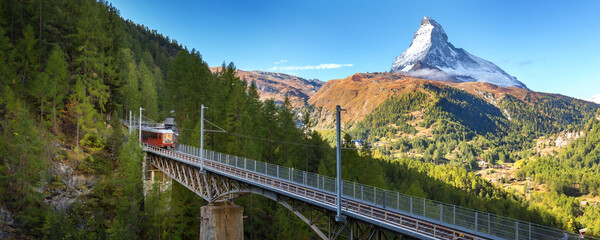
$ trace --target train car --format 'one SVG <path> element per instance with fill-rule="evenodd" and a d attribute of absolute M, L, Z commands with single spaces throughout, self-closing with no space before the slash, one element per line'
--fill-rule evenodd
<path fill-rule="evenodd" d="M 141 138 L 143 143 L 145 143 L 159 147 L 172 148 L 174 144 L 174 133 L 171 129 L 158 128 L 154 128 L 142 127 L 142 134 Z"/>

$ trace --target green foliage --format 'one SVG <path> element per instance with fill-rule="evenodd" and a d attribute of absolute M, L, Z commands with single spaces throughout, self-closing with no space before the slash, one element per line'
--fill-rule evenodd
<path fill-rule="evenodd" d="M 440 87 L 430 84 L 425 84 L 423 88 L 439 97 L 432 100 L 428 109 L 428 113 L 424 117 L 424 126 L 429 126 L 435 122 L 439 122 L 445 120 L 449 123 L 457 123 L 456 126 L 466 126 L 466 130 L 451 128 L 441 128 L 448 131 L 454 130 L 458 133 L 468 134 L 471 131 L 477 134 L 484 135 L 490 132 L 499 132 L 504 130 L 506 123 L 499 109 L 495 107 L 481 98 L 456 88 L 446 86 Z M 468 138 L 459 135 L 464 141 Z"/>
<path fill-rule="evenodd" d="M 393 96 L 385 101 L 358 123 L 352 131 L 354 137 L 372 142 L 379 146 L 379 150 L 383 155 L 392 157 L 402 153 L 408 153 L 425 161 L 446 162 L 455 160 L 446 158 L 446 154 L 453 154 L 457 163 L 471 169 L 478 158 L 492 164 L 509 163 L 514 161 L 519 151 L 523 151 L 532 147 L 536 138 L 543 135 L 549 135 L 568 128 L 575 129 L 580 128 L 583 119 L 589 119 L 598 106 L 594 104 L 562 96 L 543 95 L 533 98 L 528 94 L 524 101 L 507 94 L 495 106 L 488 103 L 482 98 L 458 89 L 448 86 L 429 84 L 422 84 L 422 91 Z M 423 129 L 415 131 L 419 127 Z"/>
<path fill-rule="evenodd" d="M 97 133 L 92 132 L 88 132 L 80 142 L 81 145 L 86 147 L 92 150 L 99 150 L 103 148 L 104 148 L 104 142 Z"/>
<path fill-rule="evenodd" d="M 23 34 L 23 38 L 20 39 L 16 47 L 17 52 L 16 57 L 16 65 L 18 68 L 18 78 L 19 82 L 13 87 L 20 93 L 25 93 L 25 89 L 29 87 L 33 87 L 36 78 L 38 73 L 39 67 L 39 54 L 36 50 L 37 42 L 38 41 L 34 35 L 33 29 L 31 25 L 27 25 L 24 30 Z"/>
<path fill-rule="evenodd" d="M 52 116 L 52 122 L 53 130 L 55 134 L 58 132 L 58 115 L 60 110 L 64 104 L 63 102 L 68 88 L 68 63 L 66 62 L 64 54 L 60 47 L 56 46 L 52 51 L 48 59 L 45 69 L 45 76 L 49 79 L 50 85 L 46 90 L 50 99 L 51 104 L 50 109 Z"/>
<path fill-rule="evenodd" d="M 462 168 L 454 167 L 447 165 L 437 165 L 430 163 L 424 163 L 404 158 L 388 162 L 384 162 L 383 167 L 387 183 L 390 183 L 390 188 L 408 194 L 475 209 L 500 215 L 551 226 L 559 226 L 553 216 L 538 208 L 529 207 L 523 203 L 514 195 L 499 188 L 482 178 Z"/>
<path fill-rule="evenodd" d="M 304 127 L 299 130 L 288 99 L 281 104 L 270 100 L 260 102 L 256 85 L 238 77 L 234 64 L 224 65 L 213 73 L 198 51 L 185 49 L 175 41 L 143 26 L 121 19 L 116 9 L 104 1 L 83 0 L 73 1 L 25 1 L 9 0 L 0 3 L 0 81 L 4 87 L 0 104 L 0 122 L 2 133 L 0 144 L 0 202 L 17 214 L 25 233 L 36 238 L 59 239 L 134 239 L 138 238 L 193 239 L 198 237 L 199 210 L 204 200 L 177 183 L 163 191 L 156 185 L 143 201 L 141 181 L 141 152 L 133 135 L 126 142 L 118 119 L 131 110 L 145 108 L 145 116 L 157 121 L 173 112 L 181 131 L 179 142 L 199 146 L 200 104 L 208 106 L 204 118 L 226 129 L 227 133 L 206 133 L 205 148 L 213 150 L 334 176 L 335 154 L 327 139 L 333 139 L 333 134 L 321 135 L 310 128 L 307 113 Z M 463 164 L 472 169 L 478 157 L 491 162 L 510 162 L 517 157 L 516 152 L 530 147 L 533 137 L 580 125 L 597 106 L 559 97 L 527 97 L 523 102 L 509 95 L 497 105 L 513 117 L 511 121 L 497 108 L 475 96 L 454 88 L 425 85 L 422 92 L 394 96 L 382 104 L 351 132 L 358 138 L 366 140 L 366 144 L 384 141 L 380 149 L 342 150 L 344 179 L 404 192 L 514 217 L 517 212 L 527 214 L 516 217 L 571 229 L 575 224 L 566 224 L 574 218 L 541 213 L 535 208 L 527 209 L 510 194 L 499 190 L 465 170 L 446 165 L 439 166 L 403 159 L 396 163 L 379 161 L 380 154 L 389 155 L 398 150 L 424 156 L 419 160 Z M 55 211 L 42 203 L 43 195 L 36 190 L 44 186 L 47 164 L 54 155 L 50 146 L 63 139 L 77 155 L 78 171 L 96 174 L 99 180 L 90 194 L 82 196 L 66 211 Z M 249 196 L 236 201 L 244 206 L 249 216 L 245 222 L 246 236 L 252 239 L 294 238 L 299 239 L 315 238 L 310 229 L 277 203 L 262 197 Z M 559 170 L 567 164 L 585 163 L 578 170 L 584 177 L 562 185 L 555 184 L 553 189 L 567 193 L 579 183 L 581 193 L 597 191 L 595 173 L 583 168 L 597 166 L 594 144 L 589 144 L 565 157 L 569 161 L 546 164 Z M 587 210 L 567 211 L 568 216 L 583 214 L 581 220 L 592 225 L 599 213 Z M 54 189 L 64 187 L 64 182 L 53 176 L 44 187 Z M 423 138 L 413 136 L 422 128 L 430 129 L 431 135 Z M 50 139 L 46 127 L 49 119 L 57 139 Z M 352 149 L 352 138 L 346 135 L 343 146 Z M 69 153 L 60 153 L 57 158 L 70 162 Z M 550 178 L 541 171 L 532 173 L 541 179 Z M 106 119 L 112 119 L 110 132 L 106 125 Z M 205 121 L 208 130 L 216 128 Z M 529 171 L 529 162 L 523 171 Z"/>
<path fill-rule="evenodd" d="M 392 97 L 382 103 L 371 113 L 367 115 L 363 121 L 359 122 L 352 132 L 357 138 L 375 142 L 380 142 L 391 148 L 381 151 L 386 155 L 392 155 L 391 151 L 396 150 L 406 152 L 412 149 L 418 153 L 424 153 L 426 157 L 436 161 L 446 160 L 444 154 L 454 151 L 459 142 L 466 142 L 475 140 L 476 144 L 488 139 L 478 140 L 477 136 L 496 138 L 494 145 L 500 145 L 506 142 L 505 132 L 507 128 L 508 122 L 503 116 L 499 109 L 480 98 L 461 90 L 446 86 L 436 86 L 432 84 L 423 84 L 423 92 L 407 93 Z M 430 128 L 431 134 L 427 137 L 416 136 L 416 127 Z M 478 156 L 480 152 L 470 151 L 469 155 L 463 157 Z"/>
<path fill-rule="evenodd" d="M 21 100 L 17 99 L 13 92 L 9 87 L 5 87 L 2 92 L 3 97 L 0 101 L 0 117 L 2 125 L 2 133 L 0 143 L 0 201 L 5 204 L 8 208 L 19 212 L 18 218 L 23 222 L 23 226 L 30 229 L 30 233 L 36 235 L 40 233 L 42 208 L 42 197 L 40 193 L 35 190 L 44 178 L 47 161 L 46 153 L 51 151 L 43 144 L 45 140 L 41 132 L 37 127 L 33 119 L 29 114 L 26 107 Z"/>
<path fill-rule="evenodd" d="M 3 86 L 8 86 L 16 83 L 14 74 L 15 74 L 12 64 L 14 61 L 15 49 L 10 42 L 9 38 L 5 36 L 6 32 L 4 28 L 0 25 L 0 83 Z"/>
<path fill-rule="evenodd" d="M 593 117 L 583 128 L 585 135 L 569 144 L 566 148 L 557 155 L 552 155 L 530 158 L 520 170 L 517 176 L 532 176 L 538 182 L 543 183 L 547 183 L 552 186 L 556 192 L 568 194 L 572 196 L 576 196 L 590 193 L 594 195 L 600 194 L 600 121 Z"/>
<path fill-rule="evenodd" d="M 174 221 L 176 216 L 175 211 L 169 206 L 174 202 L 170 199 L 173 193 L 173 188 L 166 188 L 160 181 L 156 181 L 152 186 L 146 197 L 144 204 L 144 211 L 146 215 L 146 220 L 144 223 L 144 231 L 142 239 L 173 239 L 178 237 L 174 232 L 177 225 L 177 221 Z"/>
<path fill-rule="evenodd" d="M 36 98 L 36 103 L 39 105 L 40 117 L 39 119 L 42 124 L 44 120 L 44 112 L 48 110 L 48 104 L 51 93 L 47 90 L 52 88 L 52 83 L 49 78 L 45 73 L 39 73 L 31 86 L 30 93 L 35 100 Z"/>
<path fill-rule="evenodd" d="M 406 122 L 414 119 L 414 116 L 409 113 L 419 110 L 427 103 L 428 97 L 426 93 L 414 92 L 391 97 L 378 106 L 372 113 L 367 115 L 364 120 L 357 124 L 353 131 L 361 139 L 366 139 L 371 135 L 378 137 L 383 137 L 391 133 L 393 137 L 398 133 L 406 133 L 413 134 L 417 132 L 414 127 L 406 123 Z"/>
<path fill-rule="evenodd" d="M 118 151 L 120 147 L 123 143 L 124 134 L 123 132 L 124 128 L 122 126 L 121 122 L 115 116 L 111 121 L 110 128 L 111 126 L 111 133 L 106 142 L 107 149 L 109 154 L 109 156 L 112 162 L 117 162 L 118 156 Z"/>
<path fill-rule="evenodd" d="M 123 91 L 124 101 L 123 105 L 124 109 L 129 110 L 135 111 L 141 107 L 141 94 L 142 94 L 139 90 L 139 81 L 140 77 L 137 69 L 137 65 L 134 60 L 130 49 L 123 49 L 121 52 L 121 60 L 122 78 L 124 79 L 125 85 L 122 90 Z"/>
<path fill-rule="evenodd" d="M 139 143 L 130 136 L 130 140 L 122 145 L 119 151 L 119 163 L 116 181 L 117 187 L 114 194 L 117 198 L 115 204 L 115 210 L 116 216 L 110 224 L 107 231 L 110 237 L 114 239 L 134 239 L 141 235 L 143 214 L 142 204 L 143 200 L 142 179 L 141 163 L 142 159 L 142 153 L 139 147 Z"/>
<path fill-rule="evenodd" d="M 589 102 L 558 95 L 544 95 L 532 96 L 529 92 L 523 101 L 513 96 L 508 95 L 499 102 L 499 106 L 507 111 L 512 118 L 511 123 L 518 126 L 523 134 L 530 135 L 535 137 L 565 130 L 570 126 L 579 126 L 584 124 L 587 120 L 591 118 L 598 107 L 596 104 Z"/>
<path fill-rule="evenodd" d="M 158 119 L 158 100 L 156 83 L 159 81 L 162 76 L 160 72 L 157 67 L 155 72 L 152 72 L 142 60 L 139 65 L 138 69 L 140 73 L 140 92 L 142 105 L 141 105 L 144 109 L 144 115 L 152 119 Z"/>

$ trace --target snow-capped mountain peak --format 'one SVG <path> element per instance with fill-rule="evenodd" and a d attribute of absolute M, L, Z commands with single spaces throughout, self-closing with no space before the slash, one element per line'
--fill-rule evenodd
<path fill-rule="evenodd" d="M 528 88 L 514 77 L 509 75 L 493 63 L 470 54 L 461 48 L 456 48 L 448 41 L 448 37 L 441 25 L 434 20 L 428 17 L 424 17 L 421 21 L 420 27 L 415 33 L 410 47 L 399 56 L 396 59 L 392 65 L 391 72 L 404 72 L 410 75 L 434 80 L 438 80 L 462 82 L 470 82 L 475 81 L 486 82 L 505 87 L 515 87 Z"/>

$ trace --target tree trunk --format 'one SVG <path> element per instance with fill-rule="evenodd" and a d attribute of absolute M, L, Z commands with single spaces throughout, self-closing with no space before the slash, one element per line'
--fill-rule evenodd
<path fill-rule="evenodd" d="M 40 52 L 42 49 L 42 6 L 43 0 L 38 0 L 40 1 L 39 4 L 39 46 Z M 39 63 L 41 64 L 41 58 L 42 60 L 41 56 L 39 59 Z"/>
<path fill-rule="evenodd" d="M 43 121 L 44 107 L 43 100 L 40 106 L 40 113 L 41 111 L 40 118 L 40 125 L 42 125 Z"/>
<path fill-rule="evenodd" d="M 305 147 L 305 171 L 309 172 L 307 171 L 309 171 L 308 166 L 308 142 L 307 145 Z"/>
<path fill-rule="evenodd" d="M 56 117 L 57 119 L 56 103 L 56 95 L 53 100 L 53 106 L 52 108 L 53 118 L 52 122 L 53 126 L 53 130 L 54 134 L 56 134 L 58 133 L 57 124 Z"/>
<path fill-rule="evenodd" d="M 11 5 L 13 11 L 11 11 L 11 28 L 10 39 L 12 44 L 14 45 L 16 41 L 15 40 L 15 36 L 14 38 L 15 33 L 14 28 L 15 22 L 14 9 L 14 5 L 15 4 Z"/>
<path fill-rule="evenodd" d="M 367 178 L 367 162 L 366 158 L 363 158 L 364 160 L 363 159 L 364 163 L 364 175 L 363 182 L 365 182 Z"/>
<path fill-rule="evenodd" d="M 78 149 L 79 147 L 79 127 L 80 129 L 79 122 L 79 115 L 78 113 L 77 122 L 76 137 L 76 145 Z"/>

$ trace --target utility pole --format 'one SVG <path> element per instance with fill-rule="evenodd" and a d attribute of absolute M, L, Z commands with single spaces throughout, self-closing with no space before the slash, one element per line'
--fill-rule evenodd
<path fill-rule="evenodd" d="M 139 124 L 139 137 L 140 147 L 142 144 L 142 128 L 141 130 L 142 126 L 142 112 L 143 108 L 141 107 L 140 107 Z"/>
<path fill-rule="evenodd" d="M 342 189 L 341 166 L 341 115 L 340 111 L 345 111 L 345 109 L 341 109 L 340 105 L 337 105 L 336 108 L 337 130 L 336 128 L 337 136 L 337 182 L 336 186 L 337 192 L 337 214 L 334 219 L 339 222 L 346 220 L 346 217 L 342 215 L 341 211 L 342 193 Z"/>
<path fill-rule="evenodd" d="M 201 136 L 200 157 L 201 161 L 200 168 L 201 172 L 204 173 L 203 165 L 204 159 L 204 150 L 203 146 L 204 130 L 204 109 L 206 109 L 209 107 L 205 107 L 202 103 L 201 108 Z"/>

